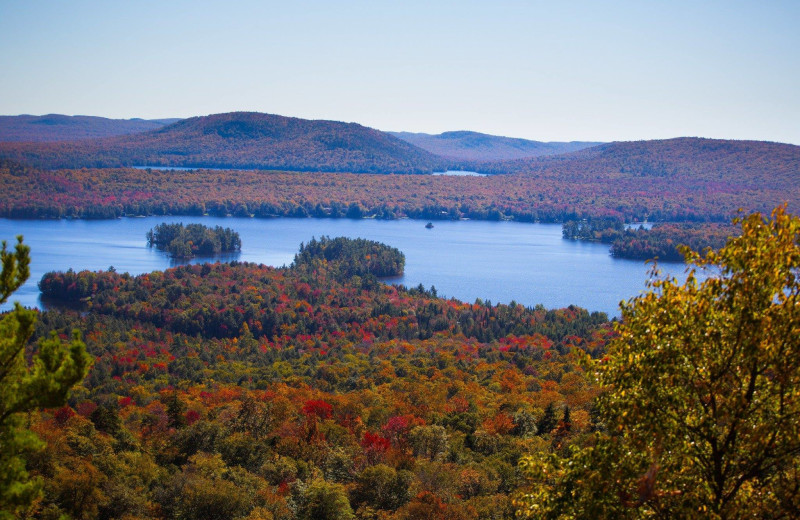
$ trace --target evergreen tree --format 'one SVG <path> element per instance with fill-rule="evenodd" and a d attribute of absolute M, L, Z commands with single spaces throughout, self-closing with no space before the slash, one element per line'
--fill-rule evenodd
<path fill-rule="evenodd" d="M 173 428 L 183 428 L 186 424 L 185 414 L 186 410 L 186 406 L 180 399 L 176 391 L 174 391 L 163 400 L 167 408 L 166 410 L 169 426 Z"/>
<path fill-rule="evenodd" d="M 569 406 L 565 406 L 561 423 L 565 431 L 570 431 L 572 425 L 571 423 L 570 410 Z"/>
<path fill-rule="evenodd" d="M 41 485 L 39 481 L 30 479 L 26 466 L 26 455 L 42 447 L 42 443 L 35 434 L 25 427 L 23 413 L 39 408 L 64 405 L 70 388 L 83 379 L 89 367 L 90 359 L 76 331 L 71 342 L 64 344 L 54 333 L 39 343 L 32 355 L 30 364 L 26 361 L 25 350 L 34 329 L 37 313 L 16 303 L 13 310 L 5 314 L 0 321 L 0 519 L 13 518 L 24 513 L 33 501 L 39 496 Z M 29 276 L 30 250 L 20 235 L 14 252 L 8 251 L 4 240 L 0 254 L 2 269 L 0 276 L 0 304 L 7 302 L 12 293 L 20 287 Z"/>
<path fill-rule="evenodd" d="M 554 404 L 551 401 L 546 408 L 542 416 L 537 423 L 537 434 L 540 435 L 548 434 L 556 427 L 557 423 L 555 408 Z"/>

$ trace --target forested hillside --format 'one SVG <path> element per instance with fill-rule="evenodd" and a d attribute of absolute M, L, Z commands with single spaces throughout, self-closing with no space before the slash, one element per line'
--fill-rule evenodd
<path fill-rule="evenodd" d="M 601 144 L 597 142 L 543 142 L 524 139 L 498 136 L 469 131 L 451 131 L 435 135 L 423 133 L 401 132 L 390 132 L 392 135 L 430 152 L 459 162 L 463 165 L 476 162 L 503 161 L 531 157 L 537 157 L 560 154 L 579 150 Z"/>
<path fill-rule="evenodd" d="M 139 166 L 167 166 L 350 172 L 391 173 L 428 173 L 446 168 L 444 160 L 388 134 L 353 123 L 301 119 L 253 112 L 236 112 L 185 119 L 159 129 L 137 134 L 73 143 L 0 143 L 0 157 L 12 158 L 46 169 L 61 168 Z"/>
<path fill-rule="evenodd" d="M 66 141 L 107 137 L 137 133 L 158 129 L 164 126 L 178 121 L 178 119 L 158 119 L 154 120 L 134 119 L 113 119 L 91 116 L 71 116 L 56 114 L 50 114 L 41 116 L 26 115 L 12 116 L 0 116 L 0 142 L 43 142 Z"/>
<path fill-rule="evenodd" d="M 674 139 L 607 143 L 573 153 L 552 157 L 502 162 L 484 166 L 482 171 L 502 173 L 513 172 L 522 172 L 550 177 L 556 176 L 572 181 L 594 176 L 608 177 L 615 175 L 634 177 L 645 177 L 654 181 L 667 178 L 678 179 L 682 181 L 703 180 L 737 181 L 744 184 L 767 180 L 782 182 L 796 179 L 800 172 L 800 146 L 788 144 L 760 141 L 743 141 L 682 137 Z"/>
<path fill-rule="evenodd" d="M 739 209 L 767 212 L 786 201 L 791 211 L 800 211 L 800 187 L 796 163 L 800 147 L 777 145 L 785 153 L 774 158 L 763 157 L 748 163 L 745 157 L 723 173 L 707 167 L 702 173 L 678 173 L 666 176 L 645 176 L 615 168 L 592 170 L 576 169 L 566 158 L 551 164 L 552 168 L 530 173 L 484 177 L 369 175 L 251 171 L 168 171 L 125 169 L 101 169 L 42 171 L 0 159 L 0 216 L 16 218 L 113 218 L 125 215 L 205 215 L 320 217 L 455 219 L 459 218 L 559 222 L 590 217 L 608 217 L 630 221 L 706 221 L 729 222 Z"/>
<path fill-rule="evenodd" d="M 443 300 L 423 288 L 408 289 L 381 284 L 368 272 L 352 277 L 336 264 L 369 261 L 356 240 L 343 256 L 327 256 L 315 246 L 303 250 L 293 268 L 277 269 L 245 263 L 191 265 L 135 277 L 111 272 L 53 273 L 41 280 L 43 294 L 82 306 L 81 313 L 46 311 L 37 330 L 82 328 L 89 352 L 96 358 L 90 374 L 65 407 L 32 416 L 32 427 L 49 445 L 29 463 L 31 471 L 45 480 L 45 493 L 38 509 L 49 517 L 67 514 L 77 517 L 341 519 L 514 519 L 511 494 L 521 482 L 517 461 L 531 451 L 558 448 L 592 430 L 593 378 L 574 363 L 579 355 L 600 356 L 611 331 L 604 315 L 572 308 L 557 310 Z"/>

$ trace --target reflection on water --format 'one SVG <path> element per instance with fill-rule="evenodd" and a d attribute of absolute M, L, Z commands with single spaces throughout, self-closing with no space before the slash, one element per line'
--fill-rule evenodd
<path fill-rule="evenodd" d="M 237 261 L 241 259 L 241 252 L 231 252 L 210 256 L 198 256 L 190 259 L 169 257 L 166 253 L 163 254 L 169 258 L 169 267 L 175 267 L 180 265 L 193 264 L 199 264 L 211 262 L 230 262 L 235 260 Z"/>

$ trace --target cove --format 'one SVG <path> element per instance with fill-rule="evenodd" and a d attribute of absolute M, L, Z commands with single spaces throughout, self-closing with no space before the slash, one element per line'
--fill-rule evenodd
<path fill-rule="evenodd" d="M 242 251 L 238 254 L 217 258 L 194 258 L 191 263 L 236 260 L 278 266 L 290 264 L 301 243 L 323 235 L 377 240 L 402 250 L 406 256 L 405 276 L 385 281 L 410 286 L 435 286 L 440 296 L 473 302 L 478 298 L 496 303 L 516 301 L 527 306 L 544 305 L 547 309 L 575 305 L 594 311 L 606 312 L 610 317 L 619 316 L 619 302 L 635 296 L 644 290 L 650 267 L 643 262 L 611 258 L 606 244 L 562 240 L 560 224 L 475 221 L 435 221 L 432 229 L 425 229 L 425 221 L 405 219 L 400 220 L 302 219 L 283 218 L 269 219 L 168 216 L 103 220 L 0 220 L 0 237 L 13 246 L 17 234 L 32 248 L 31 278 L 11 299 L 26 306 L 42 308 L 37 283 L 45 272 L 56 270 L 104 270 L 112 266 L 119 272 L 138 274 L 165 269 L 180 264 L 163 253 L 147 247 L 144 233 L 161 222 L 201 223 L 208 226 L 230 227 L 241 235 Z M 683 279 L 684 264 L 666 263 L 659 266 L 667 273 Z M 0 310 L 8 310 L 12 304 L 7 303 Z"/>

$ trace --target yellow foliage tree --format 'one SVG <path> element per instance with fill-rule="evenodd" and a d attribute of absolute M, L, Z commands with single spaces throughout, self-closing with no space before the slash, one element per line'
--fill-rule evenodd
<path fill-rule="evenodd" d="M 800 220 L 780 207 L 767 219 L 756 213 L 738 221 L 743 233 L 717 252 L 708 251 L 704 257 L 685 249 L 684 254 L 694 264 L 684 285 L 671 278 L 651 280 L 649 292 L 624 304 L 617 338 L 609 344 L 608 355 L 594 364 L 603 392 L 597 403 L 605 430 L 596 434 L 588 447 L 573 447 L 567 457 L 556 454 L 526 457 L 521 463 L 529 485 L 515 497 L 520 515 L 541 518 L 794 518 L 800 508 L 800 282 Z M 712 275 L 701 284 L 695 276 L 696 269 L 704 269 Z"/>

